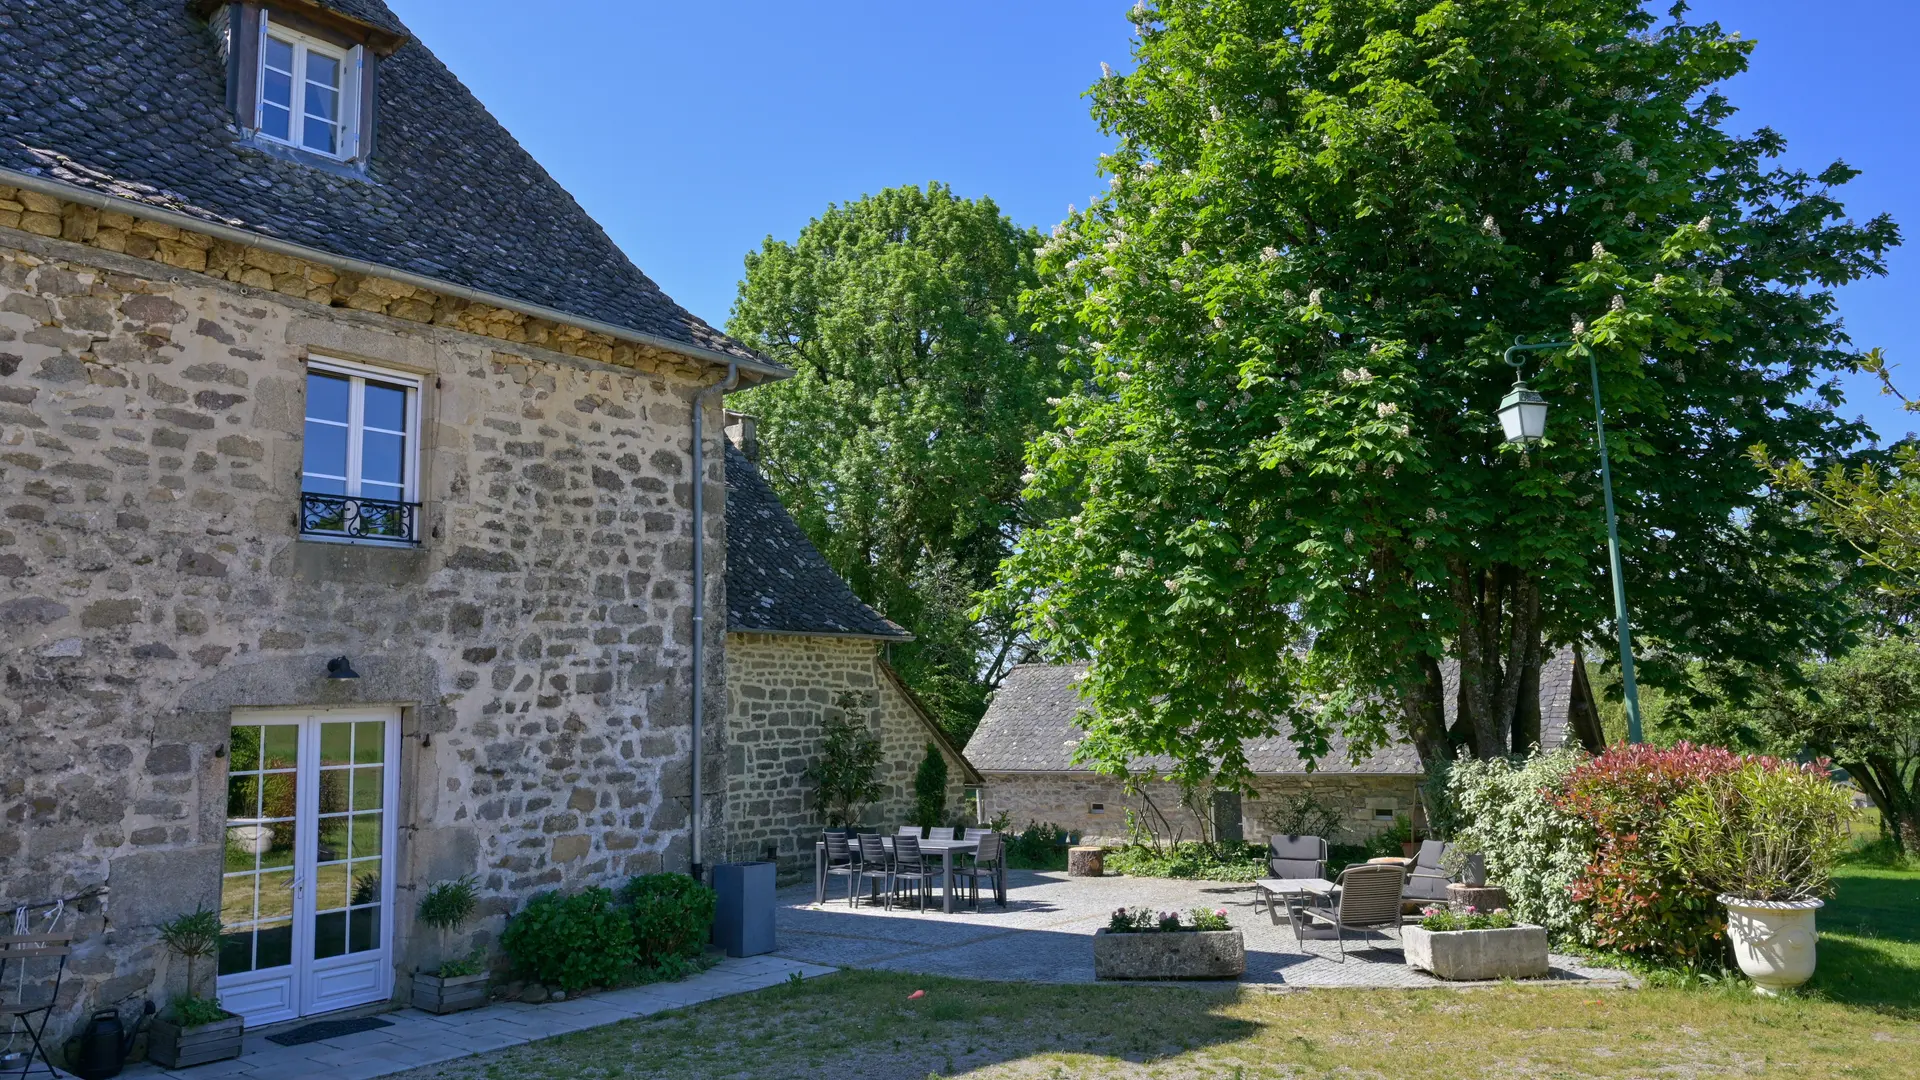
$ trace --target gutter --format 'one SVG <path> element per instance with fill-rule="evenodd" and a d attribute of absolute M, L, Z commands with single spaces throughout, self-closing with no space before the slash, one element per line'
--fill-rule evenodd
<path fill-rule="evenodd" d="M 15 187 L 56 198 L 167 225 L 249 247 L 289 256 L 351 273 L 384 278 L 464 300 L 513 311 L 690 358 L 697 361 L 778 380 L 793 376 L 793 370 L 770 362 L 744 358 L 431 277 L 389 266 L 344 256 L 224 224 L 59 181 L 0 167 L 0 185 Z"/>
<path fill-rule="evenodd" d="M 709 403 L 737 386 L 739 379 L 739 364 L 729 363 L 726 378 L 701 390 L 694 398 L 691 425 L 693 555 L 692 560 L 693 595 L 692 614 L 692 693 L 691 714 L 692 762 L 690 825 L 690 874 L 697 881 L 703 880 L 703 747 L 705 579 L 704 560 L 704 490 L 705 484 L 704 413 Z"/>

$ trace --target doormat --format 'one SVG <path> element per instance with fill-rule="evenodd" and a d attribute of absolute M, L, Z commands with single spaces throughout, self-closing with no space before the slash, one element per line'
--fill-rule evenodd
<path fill-rule="evenodd" d="M 267 1040 L 283 1046 L 298 1046 L 326 1039 L 392 1026 L 392 1022 L 373 1017 L 316 1022 L 276 1034 L 267 1036 Z"/>

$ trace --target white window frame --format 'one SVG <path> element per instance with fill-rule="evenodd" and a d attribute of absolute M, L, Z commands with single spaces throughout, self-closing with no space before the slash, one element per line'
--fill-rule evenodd
<path fill-rule="evenodd" d="M 310 356 L 306 364 L 308 371 L 345 377 L 350 380 L 347 444 L 346 476 L 341 479 L 346 490 L 342 497 L 351 499 L 368 498 L 361 493 L 362 438 L 364 431 L 364 390 L 367 379 L 406 388 L 403 476 L 402 502 L 415 505 L 414 525 L 415 535 L 408 541 L 317 532 L 301 534 L 306 538 L 340 542 L 414 546 L 422 542 L 419 486 L 421 454 L 421 401 L 424 382 L 420 375 L 330 357 Z M 304 467 L 304 429 L 311 419 L 307 414 L 303 381 L 301 490 L 304 498 L 307 473 Z"/>
<path fill-rule="evenodd" d="M 364 47 L 344 48 L 289 28 L 271 25 L 268 13 L 263 9 L 260 18 L 254 120 L 255 131 L 265 140 L 328 159 L 346 161 L 357 157 L 359 144 L 360 94 L 364 56 Z M 338 88 L 338 136 L 334 153 L 313 149 L 303 143 L 307 86 L 307 56 L 314 51 L 339 63 L 341 84 Z M 269 38 L 277 39 L 294 49 L 288 137 L 284 140 L 264 131 L 267 43 Z"/>

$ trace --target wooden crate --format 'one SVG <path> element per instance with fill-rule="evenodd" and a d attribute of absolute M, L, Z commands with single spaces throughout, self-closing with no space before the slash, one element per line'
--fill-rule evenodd
<path fill-rule="evenodd" d="M 435 1014 L 447 1014 L 481 1006 L 487 1003 L 489 995 L 489 973 L 483 972 L 471 975 L 448 978 L 417 972 L 412 979 L 411 1003 L 416 1008 Z"/>
<path fill-rule="evenodd" d="M 148 1041 L 149 1060 L 166 1068 L 183 1068 L 236 1057 L 241 1054 L 245 1020 L 237 1015 L 223 1020 L 190 1028 L 184 1028 L 162 1017 L 154 1017 L 149 1028 Z"/>

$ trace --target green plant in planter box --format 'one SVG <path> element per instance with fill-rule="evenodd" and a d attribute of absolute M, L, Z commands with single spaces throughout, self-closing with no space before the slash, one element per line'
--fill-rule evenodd
<path fill-rule="evenodd" d="M 221 920 L 218 912 L 203 908 L 192 913 L 181 915 L 160 925 L 157 929 L 162 941 L 168 949 L 184 958 L 187 965 L 187 992 L 170 1003 L 171 1018 L 182 1027 L 191 1028 L 225 1019 L 230 1015 L 216 1001 L 197 996 L 196 968 L 198 960 L 211 956 L 218 949 L 221 931 Z"/>
<path fill-rule="evenodd" d="M 1823 766 L 1797 766 L 1765 759 L 1750 759 L 1733 771 L 1716 776 L 1679 795 L 1671 805 L 1659 838 L 1662 850 L 1681 871 L 1714 893 L 1757 901 L 1798 901 L 1816 898 L 1829 892 L 1831 870 L 1849 844 L 1852 813 L 1851 793 L 1832 782 Z"/>
<path fill-rule="evenodd" d="M 438 935 L 442 960 L 437 974 L 444 979 L 476 974 L 484 967 L 484 950 L 478 950 L 463 959 L 446 959 L 446 936 L 469 920 L 477 907 L 478 881 L 472 874 L 459 878 L 437 882 L 423 893 L 417 908 L 417 916 L 421 922 L 435 929 Z"/>

